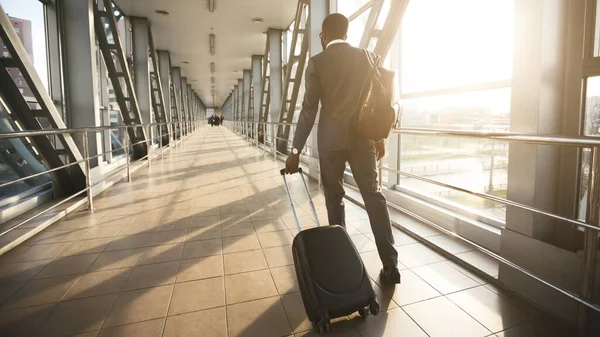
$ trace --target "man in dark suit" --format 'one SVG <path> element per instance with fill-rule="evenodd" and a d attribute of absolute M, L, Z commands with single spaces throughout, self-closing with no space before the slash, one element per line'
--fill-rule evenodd
<path fill-rule="evenodd" d="M 345 227 L 344 196 L 343 180 L 346 161 L 350 164 L 354 178 L 359 188 L 365 204 L 381 260 L 384 267 L 380 273 L 383 278 L 394 283 L 400 283 L 400 274 L 397 268 L 397 252 L 393 245 L 394 241 L 392 234 L 389 214 L 385 198 L 379 187 L 376 166 L 376 162 L 385 155 L 385 146 L 383 142 L 376 144 L 371 140 L 353 134 L 351 122 L 359 103 L 359 97 L 370 67 L 364 50 L 352 47 L 346 41 L 349 22 L 345 16 L 336 13 L 328 16 L 322 24 L 321 41 L 324 51 L 309 59 L 305 80 L 306 89 L 302 108 L 294 137 L 292 151 L 286 162 L 286 172 L 291 174 L 298 171 L 301 150 L 304 146 L 314 124 L 320 101 L 321 106 L 318 130 L 318 144 L 320 167 L 330 225 L 338 224 Z"/>

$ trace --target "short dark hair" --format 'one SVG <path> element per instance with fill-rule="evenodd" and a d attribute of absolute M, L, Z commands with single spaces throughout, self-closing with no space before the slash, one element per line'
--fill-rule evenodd
<path fill-rule="evenodd" d="M 328 39 L 342 39 L 346 36 L 348 31 L 349 21 L 347 17 L 338 13 L 334 13 L 327 16 L 324 20 L 322 24 L 322 32 L 326 35 Z"/>

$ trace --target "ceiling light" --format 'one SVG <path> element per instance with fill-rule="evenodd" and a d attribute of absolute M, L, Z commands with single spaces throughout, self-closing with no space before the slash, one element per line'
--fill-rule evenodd
<path fill-rule="evenodd" d="M 211 34 L 213 33 L 209 34 L 209 43 L 210 51 L 211 55 L 215 56 L 215 34 Z"/>
<path fill-rule="evenodd" d="M 264 21 L 264 19 L 260 18 L 253 18 L 252 21 L 254 23 L 263 23 Z"/>
<path fill-rule="evenodd" d="M 211 62 L 210 67 L 212 73 L 216 72 L 215 71 L 215 69 L 216 67 L 214 62 Z"/>
<path fill-rule="evenodd" d="M 163 15 L 169 15 L 169 12 L 168 12 L 164 10 L 155 10 L 155 13 Z"/>
<path fill-rule="evenodd" d="M 217 0 L 208 0 L 208 8 L 210 13 L 211 11 L 211 13 L 215 11 L 215 1 Z"/>

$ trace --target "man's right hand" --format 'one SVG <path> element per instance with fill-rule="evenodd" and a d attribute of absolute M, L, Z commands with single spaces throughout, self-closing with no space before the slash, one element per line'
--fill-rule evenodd
<path fill-rule="evenodd" d="M 300 161 L 300 154 L 290 154 L 286 161 L 285 173 L 289 174 L 293 174 L 298 172 L 299 165 Z"/>

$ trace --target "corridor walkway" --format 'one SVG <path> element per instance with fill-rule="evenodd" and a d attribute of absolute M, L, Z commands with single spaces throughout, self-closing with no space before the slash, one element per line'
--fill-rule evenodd
<path fill-rule="evenodd" d="M 95 200 L 97 209 L 92 214 L 84 209 L 69 216 L 0 258 L 0 336 L 72 336 L 85 337 L 104 336 L 185 337 L 258 336 L 263 337 L 314 336 L 305 315 L 294 272 L 290 246 L 296 231 L 278 171 L 282 166 L 223 127 L 215 128 L 205 127 L 150 168 L 134 175 L 131 184 L 123 181 Z M 396 236 L 403 276 L 401 285 L 383 289 L 374 283 L 384 311 L 377 317 L 345 317 L 334 324 L 330 336 L 374 337 L 393 336 L 413 337 L 526 336 L 570 336 L 568 332 L 527 304 L 507 294 L 397 231 Z M 375 282 L 380 266 L 365 212 L 348 202 L 349 231 Z M 291 186 L 303 228 L 315 226 L 299 177 L 292 177 Z M 313 185 L 313 194 L 321 219 L 325 220 L 324 198 Z"/>

